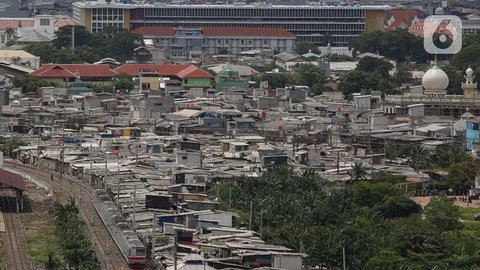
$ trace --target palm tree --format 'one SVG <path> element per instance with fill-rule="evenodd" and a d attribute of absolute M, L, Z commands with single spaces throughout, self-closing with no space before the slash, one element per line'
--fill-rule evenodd
<path fill-rule="evenodd" d="M 365 167 L 364 167 L 362 162 L 354 162 L 356 163 L 352 166 L 352 170 L 349 173 L 350 177 L 350 181 L 354 181 L 365 180 L 367 172 Z"/>
<path fill-rule="evenodd" d="M 16 34 L 15 29 L 11 28 L 13 27 L 8 27 L 7 29 L 6 27 L 5 33 L 7 37 L 7 42 L 14 41 L 15 39 Z"/>

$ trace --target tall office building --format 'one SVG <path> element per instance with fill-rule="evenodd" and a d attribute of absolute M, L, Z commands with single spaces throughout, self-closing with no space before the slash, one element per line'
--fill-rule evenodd
<path fill-rule="evenodd" d="M 140 5 L 115 2 L 104 2 L 106 0 L 77 2 L 73 4 L 74 19 L 76 23 L 84 25 L 92 32 L 96 32 L 107 26 L 121 26 L 126 28 L 133 29 L 143 26 L 206 27 L 240 27 L 263 28 L 281 28 L 295 34 L 297 41 L 311 42 L 318 45 L 327 43 L 327 38 L 330 43 L 340 46 L 348 45 L 357 35 L 366 31 L 384 30 L 385 11 L 392 8 L 388 6 L 361 6 L 357 5 L 347 6 L 295 5 L 266 5 L 262 4 L 246 5 L 173 5 L 164 4 L 150 5 L 146 4 Z"/>

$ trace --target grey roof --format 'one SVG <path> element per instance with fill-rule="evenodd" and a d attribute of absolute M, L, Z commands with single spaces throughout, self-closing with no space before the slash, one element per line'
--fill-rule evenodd
<path fill-rule="evenodd" d="M 52 41 L 52 39 L 44 35 L 38 31 L 34 30 L 29 30 L 31 31 L 23 31 L 19 34 L 22 34 L 18 37 L 17 42 L 24 43 L 41 43 L 48 42 Z"/>
<path fill-rule="evenodd" d="M 287 61 L 292 61 L 297 59 L 301 57 L 300 56 L 295 54 L 293 54 L 286 52 L 282 52 L 282 53 L 275 55 L 275 58 L 279 59 L 286 62 Z"/>
<path fill-rule="evenodd" d="M 213 71 L 217 74 L 221 71 L 226 69 L 230 69 L 238 73 L 239 76 L 242 77 L 250 76 L 259 72 L 249 66 L 243 65 L 224 64 L 220 64 L 220 65 L 213 66 L 209 68 L 209 69 Z"/>

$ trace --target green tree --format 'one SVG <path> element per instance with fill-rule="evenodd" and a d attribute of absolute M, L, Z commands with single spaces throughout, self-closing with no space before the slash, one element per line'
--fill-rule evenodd
<path fill-rule="evenodd" d="M 477 160 L 470 159 L 460 163 L 452 163 L 448 169 L 448 173 L 447 182 L 448 186 L 453 189 L 459 194 L 465 194 L 469 189 L 473 188 L 474 182 L 479 168 Z"/>
<path fill-rule="evenodd" d="M 405 156 L 407 159 L 407 164 L 417 171 L 428 167 L 430 166 L 431 156 L 430 154 L 422 145 L 418 144 L 414 144 L 406 147 L 405 151 Z"/>
<path fill-rule="evenodd" d="M 381 59 L 376 58 L 372 57 L 365 57 L 360 60 L 357 65 L 357 70 L 365 72 L 376 72 L 385 78 L 390 78 L 389 71 L 393 69 L 394 67 L 392 64 Z"/>
<path fill-rule="evenodd" d="M 99 45 L 102 45 L 103 55 L 108 55 L 118 61 L 125 61 L 131 59 L 133 55 L 134 49 L 140 46 L 144 45 L 142 36 L 129 32 L 127 29 L 114 27 L 108 27 L 103 29 L 99 33 L 95 33 L 94 36 L 97 39 L 92 39 L 88 42 L 90 46 L 98 48 Z"/>
<path fill-rule="evenodd" d="M 318 49 L 314 44 L 306 42 L 299 42 L 295 44 L 295 49 L 296 53 L 302 55 L 306 53 L 311 52 L 317 54 L 319 54 L 320 53 Z"/>
<path fill-rule="evenodd" d="M 367 176 L 367 171 L 364 165 L 360 162 L 355 162 L 355 163 L 352 167 L 352 168 L 349 172 L 350 177 L 350 181 L 355 182 L 353 181 L 365 180 Z"/>
<path fill-rule="evenodd" d="M 134 84 L 131 76 L 127 74 L 123 73 L 121 74 L 119 74 L 114 77 L 115 82 L 114 85 L 116 90 L 133 90 L 134 88 Z"/>
<path fill-rule="evenodd" d="M 56 63 L 55 55 L 57 51 L 57 49 L 51 45 L 49 44 L 31 44 L 33 45 L 29 45 L 24 48 L 25 51 L 39 57 L 42 63 Z"/>
<path fill-rule="evenodd" d="M 75 47 L 80 46 L 86 45 L 90 39 L 92 35 L 86 28 L 85 26 L 77 25 L 74 26 L 68 25 L 59 28 L 55 33 L 55 38 L 52 43 L 55 48 L 60 49 L 71 49 L 72 35 L 72 31 L 75 27 L 75 35 L 74 37 Z"/>
<path fill-rule="evenodd" d="M 425 215 L 428 221 L 434 225 L 436 229 L 442 232 L 457 230 L 461 229 L 465 226 L 460 222 L 460 214 L 458 208 L 454 205 L 453 201 L 449 200 L 445 198 L 432 198 L 429 204 L 425 208 Z"/>
<path fill-rule="evenodd" d="M 80 218 L 79 209 L 74 198 L 70 198 L 69 202 L 63 205 L 58 203 L 55 207 L 54 220 L 56 227 L 56 232 L 59 238 L 63 240 L 61 242 L 63 257 L 68 265 L 68 269 L 72 268 L 77 269 L 99 269 L 98 260 L 93 256 L 94 252 L 92 248 L 91 243 L 85 228 L 84 224 Z"/>
<path fill-rule="evenodd" d="M 394 79 L 396 84 L 399 85 L 406 84 L 410 84 L 412 81 L 412 74 L 411 72 L 412 70 L 409 65 L 403 64 L 399 64 L 398 66 L 397 64 L 397 69 L 394 75 Z"/>
<path fill-rule="evenodd" d="M 454 55 L 451 60 L 450 62 L 456 69 L 464 71 L 471 65 L 473 69 L 480 66 L 480 46 L 479 44 L 475 44 L 462 48 L 461 51 Z"/>
<path fill-rule="evenodd" d="M 369 259 L 366 265 L 365 269 L 376 270 L 398 270 L 413 269 L 410 260 L 397 254 L 394 252 L 386 250 L 382 250 L 379 255 L 373 257 Z"/>
<path fill-rule="evenodd" d="M 454 94 L 461 95 L 463 92 L 461 88 L 461 84 L 463 80 L 463 78 L 459 72 L 453 66 L 449 65 L 446 65 L 441 67 L 441 68 L 447 75 L 449 79 L 449 84 L 447 88 L 447 94 Z"/>
<path fill-rule="evenodd" d="M 278 88 L 283 87 L 287 84 L 292 83 L 291 76 L 288 75 L 290 74 L 284 73 L 264 73 L 258 81 L 268 81 L 270 87 L 274 88 Z"/>
<path fill-rule="evenodd" d="M 378 74 L 371 73 L 358 70 L 354 70 L 347 73 L 341 77 L 337 87 L 341 90 L 346 97 L 354 93 L 362 93 L 362 92 L 366 93 L 373 90 L 386 90 L 378 88 L 382 79 Z"/>
<path fill-rule="evenodd" d="M 316 66 L 312 64 L 303 64 L 295 71 L 296 72 L 292 75 L 297 77 L 296 82 L 297 80 L 297 84 L 309 86 L 313 94 L 317 95 L 321 93 L 323 89 L 323 85 L 325 84 L 326 80 L 325 72 Z"/>
<path fill-rule="evenodd" d="M 45 80 L 40 78 L 28 75 L 27 76 L 21 77 L 16 77 L 13 79 L 13 83 L 15 87 L 19 87 L 22 88 L 22 92 L 25 93 L 37 92 L 37 91 L 40 87 L 53 86 L 55 86 Z"/>
<path fill-rule="evenodd" d="M 467 34 L 464 34 L 462 37 L 462 47 L 468 47 L 471 45 L 479 44 L 480 42 L 480 35 L 476 33 L 471 33 Z"/>
<path fill-rule="evenodd" d="M 470 159 L 469 155 L 466 151 L 463 145 L 458 143 L 449 143 L 441 145 L 436 147 L 431 156 L 431 160 L 433 165 L 441 168 L 448 168 L 452 164 L 461 163 L 466 161 Z"/>
<path fill-rule="evenodd" d="M 15 29 L 11 27 L 7 27 L 5 30 L 5 34 L 8 42 L 7 46 L 9 46 L 15 42 L 17 38 L 16 34 L 16 30 Z"/>
<path fill-rule="evenodd" d="M 58 258 L 53 252 L 49 252 L 47 256 L 47 261 L 45 264 L 45 269 L 50 270 L 55 270 L 60 269 L 61 264 L 60 263 Z"/>
<path fill-rule="evenodd" d="M 420 62 L 425 62 L 428 58 L 428 54 L 426 54 L 423 45 L 423 39 L 414 35 L 403 29 L 385 32 L 376 31 L 378 32 L 366 32 L 362 34 L 357 38 L 355 40 L 352 45 L 355 51 L 359 51 L 360 53 L 369 52 L 377 52 L 380 54 L 398 62 L 403 62 L 407 60 L 412 60 Z"/>

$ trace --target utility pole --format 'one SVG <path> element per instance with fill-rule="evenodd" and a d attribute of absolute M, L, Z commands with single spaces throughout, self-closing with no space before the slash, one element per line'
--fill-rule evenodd
<path fill-rule="evenodd" d="M 136 159 L 135 163 L 136 167 L 138 165 L 139 149 L 139 138 L 137 138 L 136 141 Z"/>
<path fill-rule="evenodd" d="M 232 189 L 230 185 L 229 190 L 229 209 L 231 209 L 232 205 Z"/>
<path fill-rule="evenodd" d="M 153 262 L 155 259 L 155 254 L 156 230 L 156 213 L 154 210 L 153 215 L 153 219 L 152 226 L 153 224 L 152 231 L 152 242 L 151 240 L 152 246 L 152 250 L 151 254 L 152 260 Z"/>
<path fill-rule="evenodd" d="M 250 203 L 250 207 L 249 222 L 249 230 L 253 229 L 252 228 L 252 223 L 253 207 L 253 201 L 251 201 Z"/>
<path fill-rule="evenodd" d="M 103 188 L 106 188 L 106 184 L 108 172 L 108 153 L 105 153 L 106 157 L 105 155 L 105 174 L 103 184 Z"/>
<path fill-rule="evenodd" d="M 89 156 L 90 162 L 90 183 L 92 187 L 93 185 L 93 162 L 92 151 L 92 147 L 90 146 Z"/>
<path fill-rule="evenodd" d="M 133 202 L 133 215 L 132 219 L 133 223 L 133 231 L 136 232 L 136 208 L 135 210 L 136 206 L 136 185 L 134 185 Z"/>
<path fill-rule="evenodd" d="M 343 270 L 346 270 L 346 260 L 345 249 L 346 248 L 342 247 L 342 251 L 343 263 Z"/>
<path fill-rule="evenodd" d="M 174 243 L 174 255 L 173 253 L 174 261 L 174 270 L 177 270 L 177 230 L 175 230 Z"/>
<path fill-rule="evenodd" d="M 40 147 L 40 133 L 37 141 L 37 169 L 36 167 L 37 171 L 37 180 L 39 180 L 40 176 L 40 150 L 41 152 Z"/>
<path fill-rule="evenodd" d="M 60 182 L 64 181 L 63 180 L 64 166 L 65 149 L 65 145 L 64 140 L 65 140 L 64 136 L 64 132 L 62 129 L 62 144 L 61 159 L 62 161 L 60 171 Z"/>

